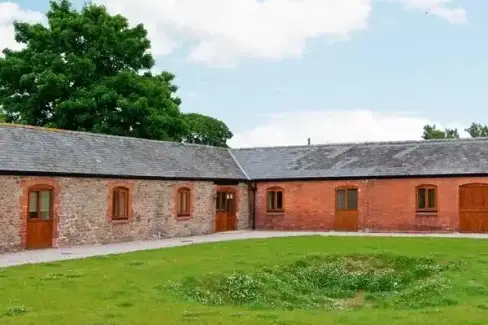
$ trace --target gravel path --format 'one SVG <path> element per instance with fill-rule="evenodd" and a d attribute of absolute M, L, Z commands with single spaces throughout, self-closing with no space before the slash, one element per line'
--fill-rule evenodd
<path fill-rule="evenodd" d="M 394 233 L 370 233 L 324 232 L 314 232 L 306 231 L 302 232 L 280 231 L 257 231 L 246 230 L 242 231 L 237 231 L 198 236 L 179 238 L 175 238 L 147 241 L 128 242 L 115 244 L 92 246 L 85 246 L 69 248 L 59 248 L 39 250 L 28 250 L 16 253 L 0 254 L 0 267 L 5 267 L 24 264 L 48 262 L 83 258 L 102 255 L 117 254 L 136 251 L 181 246 L 194 244 L 246 239 L 299 236 L 311 236 L 315 235 L 326 236 L 371 236 L 394 237 L 425 237 L 458 238 L 488 239 L 488 234 L 416 234 Z"/>

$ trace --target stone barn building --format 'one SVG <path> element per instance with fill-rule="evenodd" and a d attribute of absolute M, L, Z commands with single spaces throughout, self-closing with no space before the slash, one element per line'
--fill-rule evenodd
<path fill-rule="evenodd" d="M 0 124 L 0 252 L 29 249 L 97 244 L 203 234 L 239 229 L 401 232 L 488 232 L 488 139 L 436 140 L 316 145 L 239 149 L 230 149 L 15 125 Z"/>

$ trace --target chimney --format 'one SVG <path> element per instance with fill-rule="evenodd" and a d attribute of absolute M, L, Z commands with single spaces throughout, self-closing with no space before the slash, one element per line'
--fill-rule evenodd
<path fill-rule="evenodd" d="M 311 140 L 312 139 L 308 138 L 308 143 L 309 147 L 311 144 Z"/>

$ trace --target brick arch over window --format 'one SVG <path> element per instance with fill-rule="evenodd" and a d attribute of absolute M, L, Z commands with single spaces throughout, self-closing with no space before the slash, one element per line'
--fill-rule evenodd
<path fill-rule="evenodd" d="M 186 220 L 192 218 L 194 210 L 194 205 L 193 198 L 194 200 L 195 187 L 193 183 L 180 182 L 173 185 L 173 214 L 177 220 Z"/>
<path fill-rule="evenodd" d="M 285 201 L 284 194 L 285 192 L 283 188 L 279 187 L 271 187 L 266 190 L 266 208 L 268 212 L 284 212 Z"/>
<path fill-rule="evenodd" d="M 107 219 L 110 221 L 128 222 L 128 221 L 132 220 L 133 214 L 132 200 L 133 200 L 133 183 L 117 182 L 108 183 L 108 198 Z"/>
<path fill-rule="evenodd" d="M 422 184 L 417 186 L 416 186 L 415 190 L 416 194 L 416 212 L 438 212 L 438 189 L 436 185 L 430 184 Z"/>
<path fill-rule="evenodd" d="M 192 204 L 191 189 L 188 187 L 180 187 L 177 191 L 176 209 L 177 217 L 180 218 L 186 218 L 191 217 L 192 209 Z"/>
<path fill-rule="evenodd" d="M 35 210 L 34 208 L 30 209 L 29 200 L 31 193 L 38 193 L 46 191 L 50 191 L 50 202 L 48 212 L 53 221 L 52 246 L 57 247 L 57 239 L 59 236 L 58 228 L 59 220 L 60 198 L 60 188 L 58 182 L 52 178 L 28 178 L 21 178 L 20 184 L 22 191 L 20 198 L 20 214 L 21 226 L 19 230 L 20 242 L 21 247 L 25 248 L 27 244 L 27 221 L 29 217 L 29 214 L 37 213 L 37 216 L 42 213 L 46 213 L 45 209 L 40 210 L 38 205 Z"/>

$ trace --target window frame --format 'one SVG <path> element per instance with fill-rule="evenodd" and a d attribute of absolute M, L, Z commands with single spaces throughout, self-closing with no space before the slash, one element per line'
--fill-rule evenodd
<path fill-rule="evenodd" d="M 359 211 L 359 188 L 356 186 L 340 186 L 335 188 L 335 210 L 338 211 Z M 356 191 L 356 198 L 355 202 L 356 207 L 352 209 L 348 207 L 348 191 L 350 191 L 352 190 Z M 345 208 L 339 208 L 338 205 L 339 201 L 338 199 L 338 195 L 339 191 L 344 191 L 344 204 Z"/>
<path fill-rule="evenodd" d="M 177 190 L 176 201 L 176 214 L 178 218 L 183 217 L 181 218 L 190 217 L 191 215 L 192 208 L 191 205 L 191 189 L 187 187 L 182 187 Z M 186 198 L 187 202 L 186 203 L 187 207 L 187 211 L 181 211 L 180 208 L 180 196 L 184 196 L 182 197 L 184 200 L 185 196 L 182 195 L 186 193 Z"/>
<path fill-rule="evenodd" d="M 28 188 L 27 195 L 27 220 L 54 220 L 54 187 L 46 185 L 35 185 Z M 40 192 L 46 191 L 50 191 L 49 213 L 49 219 L 42 219 L 41 214 L 40 216 L 41 211 L 40 206 L 41 202 L 40 197 Z M 30 196 L 33 192 L 37 193 L 37 202 L 36 207 L 37 217 L 31 219 L 30 212 Z"/>
<path fill-rule="evenodd" d="M 284 189 L 280 187 L 271 187 L 266 190 L 266 211 L 269 213 L 282 213 L 284 212 L 285 200 Z M 270 208 L 269 194 L 270 192 L 274 192 L 275 193 L 274 200 L 274 208 Z M 281 192 L 281 196 L 282 200 L 281 208 L 277 208 L 278 202 L 278 197 L 277 193 L 278 193 Z"/>
<path fill-rule="evenodd" d="M 415 187 L 415 204 L 416 212 L 419 213 L 437 213 L 438 211 L 438 188 L 436 185 L 430 184 L 422 184 Z M 427 207 L 429 206 L 429 189 L 433 189 L 434 191 L 435 203 L 435 207 L 431 208 Z M 419 204 L 419 191 L 422 189 L 426 190 L 425 191 L 424 197 L 425 203 L 425 207 L 420 209 Z"/>
<path fill-rule="evenodd" d="M 117 186 L 112 189 L 112 203 L 111 220 L 120 221 L 118 220 L 126 221 L 124 220 L 129 220 L 130 216 L 130 189 L 124 186 Z M 119 205 L 119 196 L 121 192 L 125 192 L 125 207 L 126 215 L 124 216 L 116 215 L 115 211 L 116 209 Z"/>

